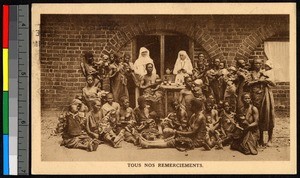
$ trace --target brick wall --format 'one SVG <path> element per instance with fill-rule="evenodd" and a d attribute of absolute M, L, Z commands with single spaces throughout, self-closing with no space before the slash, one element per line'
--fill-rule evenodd
<path fill-rule="evenodd" d="M 290 86 L 289 82 L 277 82 L 275 87 L 272 89 L 274 98 L 275 108 L 275 114 L 280 117 L 282 116 L 285 117 L 289 117 L 290 115 Z"/>
<path fill-rule="evenodd" d="M 257 48 L 264 40 L 278 34 L 289 31 L 289 21 L 288 16 L 281 15 L 275 16 L 270 15 L 232 16 L 214 15 L 192 16 L 173 16 L 165 15 L 156 17 L 143 15 L 137 16 L 99 15 L 42 15 L 41 18 L 41 81 L 42 108 L 58 109 L 62 106 L 65 106 L 75 95 L 80 94 L 82 89 L 85 85 L 85 80 L 81 72 L 80 63 L 83 59 L 83 52 L 88 50 L 94 52 L 95 58 L 99 58 L 102 54 L 106 54 L 110 52 L 127 52 L 131 54 L 134 52 L 132 44 L 135 36 L 150 33 L 162 31 L 172 32 L 184 34 L 194 41 L 194 57 L 201 51 L 210 59 L 219 58 L 227 61 L 229 65 L 233 63 L 236 56 L 240 56 L 246 58 L 253 56 L 253 50 L 255 55 L 261 54 Z M 275 95 L 279 97 L 284 95 Z"/>

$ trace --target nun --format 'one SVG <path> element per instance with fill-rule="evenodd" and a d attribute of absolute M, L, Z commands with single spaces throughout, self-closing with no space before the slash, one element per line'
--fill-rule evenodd
<path fill-rule="evenodd" d="M 152 73 L 155 74 L 156 74 L 156 69 L 153 61 L 150 57 L 150 53 L 148 49 L 144 47 L 141 47 L 139 52 L 139 56 L 137 60 L 135 61 L 134 66 L 134 72 L 139 75 L 141 76 L 145 76 L 143 75 L 147 74 L 146 68 L 146 64 L 150 63 L 153 64 L 153 69 Z"/>
<path fill-rule="evenodd" d="M 173 74 L 177 75 L 176 76 L 175 81 L 175 83 L 179 84 L 183 84 L 184 80 L 185 77 L 191 75 L 192 73 L 193 67 L 190 59 L 186 52 L 187 51 L 182 50 L 180 51 L 179 51 L 177 59 L 174 67 Z"/>

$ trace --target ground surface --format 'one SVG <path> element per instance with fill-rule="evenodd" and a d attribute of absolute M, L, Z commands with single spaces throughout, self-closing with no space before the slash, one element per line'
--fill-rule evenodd
<path fill-rule="evenodd" d="M 199 148 L 185 152 L 180 152 L 175 149 L 168 148 L 164 149 L 142 149 L 134 146 L 134 145 L 124 142 L 121 148 L 116 149 L 104 144 L 101 144 L 96 152 L 87 152 L 83 150 L 70 149 L 60 146 L 61 137 L 55 136 L 50 136 L 51 131 L 56 127 L 58 113 L 53 111 L 49 112 L 43 112 L 42 117 L 42 160 L 45 161 L 263 161 L 285 161 L 289 160 L 290 151 L 289 118 L 276 118 L 276 125 L 274 131 L 274 143 L 273 147 L 263 148 L 259 148 L 259 152 L 258 155 L 252 156 L 248 156 L 244 155 L 239 152 L 230 150 L 228 146 L 221 150 L 217 150 L 205 151 L 201 148 Z"/>

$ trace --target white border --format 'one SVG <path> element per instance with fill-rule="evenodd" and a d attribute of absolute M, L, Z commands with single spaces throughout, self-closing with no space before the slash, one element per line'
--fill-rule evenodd
<path fill-rule="evenodd" d="M 195 14 L 199 15 L 210 14 L 275 14 L 290 14 L 290 90 L 290 138 L 290 161 L 236 161 L 232 162 L 210 161 L 201 161 L 204 167 L 200 169 L 182 168 L 142 168 L 136 169 L 128 168 L 126 162 L 46 162 L 41 161 L 41 116 L 40 93 L 40 71 L 39 48 L 32 45 L 32 174 L 292 174 L 296 173 L 296 3 L 201 3 L 134 3 L 126 4 L 114 3 L 108 4 L 32 4 L 32 43 L 39 40 L 39 36 L 35 35 L 39 27 L 41 14 Z"/>

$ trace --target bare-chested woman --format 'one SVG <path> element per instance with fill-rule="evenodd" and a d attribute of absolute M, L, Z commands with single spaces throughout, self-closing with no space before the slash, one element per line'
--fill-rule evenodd
<path fill-rule="evenodd" d="M 258 126 L 259 116 L 258 109 L 254 106 L 251 103 L 250 93 L 246 93 L 242 95 L 243 106 L 240 111 L 239 118 L 239 123 L 243 128 L 244 130 L 240 138 L 234 140 L 231 146 L 231 149 L 237 150 L 247 155 L 251 154 L 254 155 L 258 154 L 257 148 L 258 146 L 259 133 Z"/>

